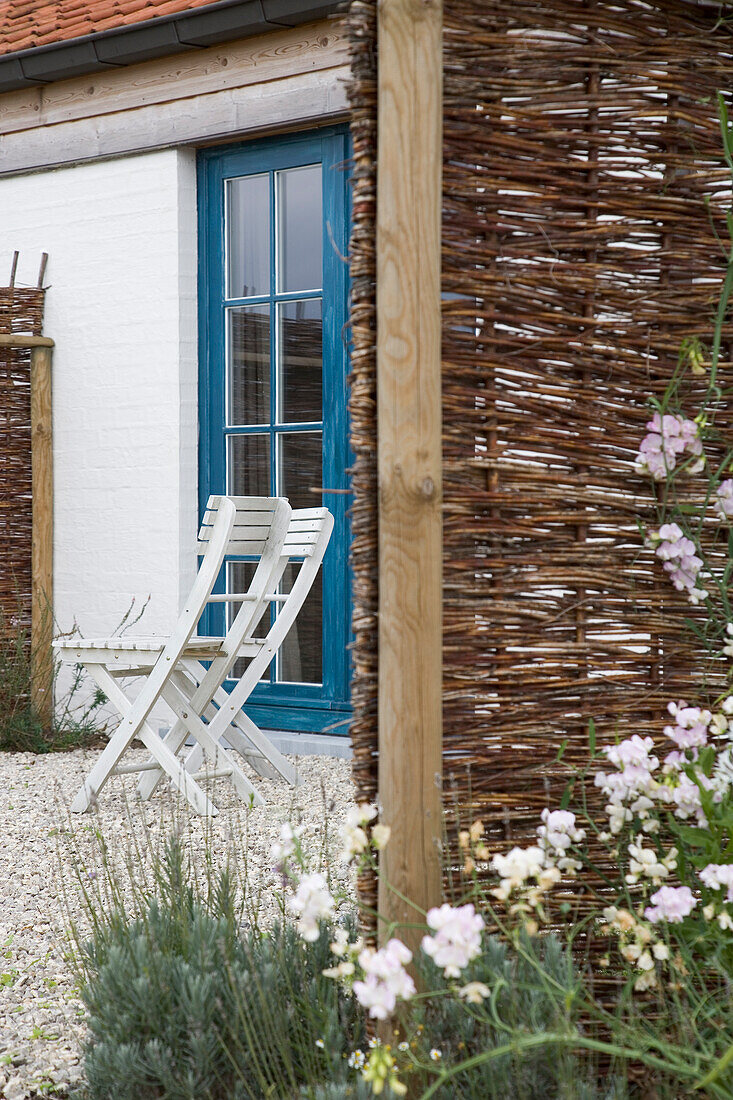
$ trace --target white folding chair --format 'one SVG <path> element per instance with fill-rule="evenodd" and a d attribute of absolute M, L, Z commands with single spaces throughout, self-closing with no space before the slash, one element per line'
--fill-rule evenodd
<path fill-rule="evenodd" d="M 268 738 L 242 709 L 265 673 L 294 623 L 316 578 L 328 545 L 334 524 L 333 517 L 327 508 L 293 510 L 286 536 L 280 549 L 277 567 L 269 576 L 268 589 L 263 597 L 253 578 L 247 593 L 214 594 L 210 599 L 240 605 L 225 639 L 227 672 L 239 656 L 250 656 L 251 633 L 261 618 L 263 604 L 277 604 L 277 612 L 265 638 L 257 640 L 259 647 L 230 693 L 220 686 L 223 676 L 210 676 L 196 653 L 185 654 L 181 663 L 184 673 L 176 675 L 176 684 L 189 701 L 191 708 L 200 712 L 201 700 L 207 697 L 207 733 L 221 749 L 223 740 L 240 753 L 261 775 L 270 777 L 278 773 L 292 783 L 298 782 L 295 770 L 272 746 Z M 206 743 L 193 731 L 196 743 L 186 759 L 186 767 L 190 774 L 197 774 L 206 753 Z M 165 747 L 177 755 L 187 738 L 187 722 L 180 722 L 165 737 Z M 148 798 L 164 774 L 159 767 L 141 779 L 138 789 L 140 798 Z M 297 575 L 288 593 L 278 591 L 288 565 L 299 565 Z M 240 620 L 248 625 L 246 634 L 236 627 Z M 231 553 L 247 554 L 242 545 Z M 205 526 L 211 517 L 208 512 L 203 519 Z"/>
<path fill-rule="evenodd" d="M 122 721 L 98 759 L 71 807 L 76 813 L 89 810 L 111 775 L 148 771 L 155 782 L 165 774 L 196 811 L 203 814 L 216 814 L 216 809 L 199 785 L 198 779 L 228 777 L 241 797 L 263 800 L 231 754 L 225 754 L 217 735 L 201 717 L 214 714 L 212 701 L 220 690 L 219 707 L 223 704 L 221 685 L 239 655 L 256 660 L 267 641 L 255 638 L 253 632 L 268 604 L 268 596 L 282 575 L 282 550 L 290 531 L 291 507 L 283 498 L 249 498 L 211 497 L 199 536 L 202 561 L 192 590 L 170 638 L 65 639 L 54 643 L 61 659 L 84 665 L 122 717 Z M 207 603 L 224 597 L 211 594 L 226 556 L 241 555 L 258 558 L 252 582 L 225 637 L 193 636 Z M 291 765 L 255 727 L 258 736 L 240 744 L 240 751 L 262 767 L 265 763 L 292 783 L 297 778 Z M 165 741 L 148 724 L 149 713 L 159 700 L 165 701 L 177 718 Z M 171 746 L 182 745 L 190 734 L 197 741 L 207 766 L 202 774 L 192 772 Z M 136 737 L 151 753 L 145 764 L 119 764 L 122 756 Z M 118 681 L 141 676 L 146 679 L 137 697 L 130 699 Z M 239 720 L 243 740 L 249 735 L 242 716 L 231 714 Z M 193 683 L 191 669 L 199 671 L 199 679 Z"/>

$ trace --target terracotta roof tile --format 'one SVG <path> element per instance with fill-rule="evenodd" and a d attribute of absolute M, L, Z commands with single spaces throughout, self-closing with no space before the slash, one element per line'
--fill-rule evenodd
<path fill-rule="evenodd" d="M 176 14 L 186 10 L 208 6 L 214 0 L 53 0 L 0 0 L 0 56 L 34 47 L 75 39 L 89 34 L 147 21 L 159 16 Z"/>

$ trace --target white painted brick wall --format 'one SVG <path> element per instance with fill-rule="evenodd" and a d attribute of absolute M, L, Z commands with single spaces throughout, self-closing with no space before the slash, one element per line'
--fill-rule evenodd
<path fill-rule="evenodd" d="M 21 251 L 17 281 L 35 285 L 41 251 L 48 251 L 45 333 L 56 341 L 53 362 L 55 516 L 54 559 L 55 610 L 60 629 L 69 628 L 75 619 L 86 637 L 113 631 L 134 598 L 137 607 L 150 595 L 150 604 L 137 631 L 165 631 L 171 626 L 193 579 L 197 504 L 196 200 L 195 155 L 189 151 L 168 150 L 0 180 L 0 283 L 6 284 L 13 250 Z"/>

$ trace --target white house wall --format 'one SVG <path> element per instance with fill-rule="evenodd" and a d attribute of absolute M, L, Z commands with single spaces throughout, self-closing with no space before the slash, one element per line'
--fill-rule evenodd
<path fill-rule="evenodd" d="M 62 631 L 77 622 L 85 637 L 112 632 L 134 600 L 135 610 L 151 597 L 139 630 L 165 631 L 176 617 L 194 574 L 197 508 L 196 212 L 195 155 L 191 150 L 166 150 L 0 180 L 0 273 L 9 271 L 13 250 L 21 251 L 17 282 L 35 284 L 41 252 L 48 252 L 45 333 L 56 341 L 53 359 L 54 509 L 54 585 L 56 618 Z"/>

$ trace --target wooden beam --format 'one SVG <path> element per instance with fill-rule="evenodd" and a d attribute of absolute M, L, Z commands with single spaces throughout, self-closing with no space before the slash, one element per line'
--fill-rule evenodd
<path fill-rule="evenodd" d="M 441 355 L 442 13 L 442 0 L 380 0 L 378 11 L 377 352 L 379 524 L 379 792 L 383 820 L 393 831 L 381 861 L 379 912 L 387 922 L 401 924 L 422 919 L 418 910 L 404 903 L 388 883 L 423 911 L 441 901 L 441 867 L 438 843 L 441 833 L 442 709 L 442 542 Z M 402 936 L 415 951 L 421 934 L 405 928 Z"/>
<path fill-rule="evenodd" d="M 53 469 L 51 380 L 52 340 L 45 343 L 35 342 L 32 346 L 31 361 L 32 510 L 32 609 L 31 624 L 32 692 L 33 704 L 47 731 L 51 729 L 53 717 L 53 656 L 51 647 L 53 632 Z M 37 342 L 44 338 L 32 338 Z"/>
<path fill-rule="evenodd" d="M 255 84 L 180 99 L 172 98 L 168 104 L 153 104 L 96 117 L 79 119 L 2 135 L 2 156 L 0 160 L 0 177 L 113 156 L 237 138 L 312 125 L 315 118 L 321 125 L 349 117 L 345 85 L 349 75 L 348 65 L 296 74 L 259 85 Z"/>
<path fill-rule="evenodd" d="M 31 348 L 41 347 L 50 348 L 54 347 L 54 341 L 50 338 L 42 336 L 36 336 L 28 334 L 4 334 L 0 333 L 0 347 Z"/>
<path fill-rule="evenodd" d="M 174 101 L 239 87 L 264 84 L 294 75 L 348 65 L 348 46 L 344 29 L 339 21 L 328 19 L 316 23 L 266 34 L 131 65 L 58 81 L 38 87 L 0 95 L 0 132 L 3 136 L 23 130 L 42 128 L 86 118 L 96 118 L 156 104 L 166 105 Z"/>

